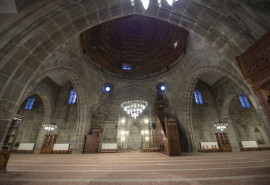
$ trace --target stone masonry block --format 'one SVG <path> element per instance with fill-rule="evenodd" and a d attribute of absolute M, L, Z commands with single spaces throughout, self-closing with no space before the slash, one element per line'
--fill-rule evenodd
<path fill-rule="evenodd" d="M 177 12 L 184 13 L 189 1 L 190 0 L 180 0 L 182 1 L 175 2 L 173 7 L 172 7 L 174 12 Z"/>
<path fill-rule="evenodd" d="M 24 82 L 25 84 L 26 80 L 24 79 L 23 78 L 23 77 L 25 74 L 26 73 L 32 74 L 32 70 L 31 72 L 27 67 L 23 66 L 24 67 L 20 67 L 16 72 L 13 78 L 13 81 L 18 82 Z M 11 92 L 13 91 L 11 90 L 10 90 Z"/>
<path fill-rule="evenodd" d="M 224 37 L 220 36 L 216 41 L 215 44 L 218 45 L 216 46 L 220 48 L 224 47 L 227 42 L 227 41 Z"/>
<path fill-rule="evenodd" d="M 110 14 L 109 8 L 107 7 L 103 8 L 98 10 L 98 16 L 101 22 L 102 21 L 103 22 L 110 19 L 111 15 Z"/>
<path fill-rule="evenodd" d="M 48 52 L 48 53 L 52 53 L 57 46 L 54 44 L 53 40 L 49 39 L 46 40 L 41 43 L 42 48 L 43 46 L 45 50 L 46 49 Z"/>
<path fill-rule="evenodd" d="M 14 70 L 18 65 L 18 62 L 15 60 L 11 58 L 10 58 L 6 64 L 2 69 L 1 67 L 0 74 L 2 74 L 6 76 L 10 76 Z M 1 76 L 0 80 L 2 78 Z"/>
<path fill-rule="evenodd" d="M 202 13 L 198 18 L 199 21 L 206 25 L 209 25 L 209 28 L 211 24 L 212 25 L 216 20 L 217 19 L 221 16 L 220 15 L 218 12 L 211 9 L 207 8 L 207 10 L 202 12 Z"/>
<path fill-rule="evenodd" d="M 193 19 L 197 20 L 202 11 L 204 11 L 206 7 L 204 5 L 197 3 L 193 1 L 189 1 L 189 2 L 185 11 L 185 15 Z"/>
<path fill-rule="evenodd" d="M 100 21 L 98 17 L 97 12 L 92 12 L 86 15 L 86 16 L 88 20 L 88 22 L 90 25 L 90 27 L 94 26 L 100 23 Z"/>
<path fill-rule="evenodd" d="M 157 16 L 155 15 L 157 15 L 159 10 L 158 7 L 159 6 L 149 6 L 147 10 L 146 12 L 145 10 L 145 14 L 148 15 L 155 17 Z"/>
<path fill-rule="evenodd" d="M 98 9 L 106 7 L 108 7 L 108 0 L 95 0 L 96 5 Z"/>
<path fill-rule="evenodd" d="M 178 25 L 181 21 L 182 17 L 182 16 L 176 13 L 172 12 L 171 11 L 170 18 L 169 16 L 170 22 L 171 22 Z"/>
<path fill-rule="evenodd" d="M 50 36 L 50 37 L 54 42 L 56 45 L 60 45 L 65 42 L 66 39 L 62 32 L 60 30 L 56 32 L 51 35 Z"/>
<path fill-rule="evenodd" d="M 29 52 L 30 51 L 23 47 L 18 47 L 18 48 L 17 52 L 13 55 L 13 58 L 19 61 L 21 61 L 22 60 L 30 54 Z"/>
<path fill-rule="evenodd" d="M 27 66 L 31 71 L 35 71 L 37 69 L 41 62 L 36 56 L 32 55 L 31 55 L 25 60 L 24 64 L 26 68 Z"/>
<path fill-rule="evenodd" d="M 239 48 L 243 51 L 249 48 L 256 40 L 254 40 L 255 38 L 248 34 L 250 33 L 246 31 L 244 31 L 236 34 L 235 34 L 232 41 L 237 48 Z M 239 49 L 237 52 L 241 52 L 242 53 Z"/>
<path fill-rule="evenodd" d="M 115 5 L 114 5 L 110 7 L 111 16 L 114 17 L 119 17 L 123 14 L 122 10 L 122 6 L 119 4 Z"/>
<path fill-rule="evenodd" d="M 8 77 L 7 76 L 0 73 L 0 86 L 3 87 L 4 87 L 8 79 Z"/>
<path fill-rule="evenodd" d="M 9 112 L 10 108 L 15 108 L 12 106 L 14 106 L 16 101 L 19 96 L 19 94 L 15 95 L 17 96 L 11 96 L 14 95 L 14 89 L 18 88 L 17 89 L 16 92 L 18 92 L 22 90 L 20 85 L 13 80 L 7 85 L 7 87 L 4 92 L 2 98 L 3 99 L 7 100 L 6 102 L 5 100 L 5 105 L 4 105 L 7 112 L 8 110 Z M 12 100 L 12 102 L 10 101 L 8 100 Z"/>
<path fill-rule="evenodd" d="M 87 18 L 84 16 L 79 18 L 75 20 L 74 19 L 73 25 L 74 23 L 74 26 L 78 32 L 81 32 L 88 28 L 89 28 L 89 26 L 87 22 Z"/>
<path fill-rule="evenodd" d="M 193 28 L 194 24 L 193 23 L 186 20 L 182 20 L 180 24 L 180 26 L 186 29 L 187 30 L 191 30 Z"/>
<path fill-rule="evenodd" d="M 58 23 L 57 25 L 53 20 L 49 19 L 47 19 L 46 22 L 44 22 L 41 26 L 40 24 L 40 28 L 44 31 L 49 35 L 53 33 L 59 29 Z"/>
<path fill-rule="evenodd" d="M 46 50 L 41 46 L 37 47 L 34 51 L 33 54 L 41 60 L 45 59 L 48 55 L 49 54 L 47 50 Z"/>
<path fill-rule="evenodd" d="M 123 13 L 124 15 L 128 15 L 134 12 L 134 7 L 131 5 L 130 1 L 126 0 L 128 2 L 126 3 L 122 3 Z"/>
<path fill-rule="evenodd" d="M 229 34 L 227 33 L 231 34 L 231 30 L 230 25 L 233 25 L 235 22 L 227 17 L 223 16 L 220 16 L 212 25 L 212 27 L 222 33 L 226 33 Z"/>
<path fill-rule="evenodd" d="M 48 34 L 44 31 L 41 29 L 38 30 L 33 33 L 32 39 L 33 38 L 39 42 L 40 43 L 47 39 L 48 38 Z"/>
<path fill-rule="evenodd" d="M 168 20 L 169 18 L 170 12 L 166 9 L 160 9 L 158 13 L 158 17 L 164 20 Z"/>
<path fill-rule="evenodd" d="M 73 23 L 70 23 L 68 24 L 61 28 L 61 29 L 64 34 L 66 38 L 68 38 L 72 37 L 77 34 L 77 31 L 74 27 Z"/>
<path fill-rule="evenodd" d="M 205 35 L 206 40 L 210 42 L 211 44 L 211 42 L 215 42 L 216 41 L 218 37 L 210 32 L 207 32 Z"/>
<path fill-rule="evenodd" d="M 212 1 L 210 4 L 210 7 L 215 10 L 217 10 L 223 15 L 227 15 L 231 13 L 231 11 L 230 6 L 227 6 L 226 3 L 228 2 L 229 4 L 229 1 Z"/>
<path fill-rule="evenodd" d="M 194 25 L 193 30 L 194 32 L 202 36 L 205 36 L 207 34 L 207 30 L 202 29 L 200 26 L 196 25 Z"/>
<path fill-rule="evenodd" d="M 73 20 L 79 17 L 83 14 L 84 14 L 84 11 L 83 7 L 75 3 L 73 3 L 69 5 L 63 8 L 63 9 L 70 18 L 72 20 Z"/>
<path fill-rule="evenodd" d="M 115 5 L 123 3 L 122 2 L 122 0 L 111 0 L 107 2 L 110 4 L 108 5 Z"/>
<path fill-rule="evenodd" d="M 96 11 L 97 8 L 96 7 L 95 1 L 93 0 L 85 0 L 87 1 L 78 2 L 79 5 L 84 8 L 85 13 L 88 14 L 88 13 Z"/>
<path fill-rule="evenodd" d="M 23 46 L 29 50 L 29 51 L 33 51 L 39 44 L 39 41 L 32 38 L 29 39 L 25 42 Z"/>
<path fill-rule="evenodd" d="M 50 18 L 56 22 L 57 23 L 59 27 L 61 27 L 69 22 L 70 22 L 70 18 L 66 15 L 66 13 L 61 10 L 60 10 L 55 13 L 50 15 Z"/>

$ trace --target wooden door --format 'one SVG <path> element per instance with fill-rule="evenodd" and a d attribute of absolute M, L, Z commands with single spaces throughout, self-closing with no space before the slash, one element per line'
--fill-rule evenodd
<path fill-rule="evenodd" d="M 99 141 L 100 137 L 99 132 L 100 134 L 100 128 L 91 128 L 91 130 L 88 135 L 87 134 L 85 138 L 84 153 L 97 153 L 99 149 Z"/>
<path fill-rule="evenodd" d="M 215 133 L 218 144 L 222 152 L 230 152 L 232 151 L 231 147 L 227 133 Z"/>
<path fill-rule="evenodd" d="M 53 149 L 53 147 L 56 141 L 57 135 L 50 135 L 46 134 L 44 138 L 43 145 L 41 150 L 41 154 L 50 154 Z"/>

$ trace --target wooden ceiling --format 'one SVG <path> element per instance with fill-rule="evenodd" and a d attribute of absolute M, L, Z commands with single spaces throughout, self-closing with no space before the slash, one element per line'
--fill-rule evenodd
<path fill-rule="evenodd" d="M 168 70 L 176 61 L 185 50 L 186 48 L 189 33 L 188 31 L 170 23 L 153 18 L 139 15 L 131 15 L 112 20 L 93 27 L 81 33 L 80 40 L 83 51 L 99 69 L 112 75 L 124 78 L 136 78 L 141 77 L 145 78 L 158 75 Z M 129 65 L 133 68 L 130 72 L 122 69 L 122 64 L 124 63 Z M 176 41 L 178 44 L 175 49 L 174 45 Z"/>

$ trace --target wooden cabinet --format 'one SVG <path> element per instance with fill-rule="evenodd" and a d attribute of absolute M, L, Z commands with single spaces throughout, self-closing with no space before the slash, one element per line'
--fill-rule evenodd
<path fill-rule="evenodd" d="M 57 138 L 57 135 L 54 135 L 46 134 L 44 139 L 42 148 L 41 150 L 41 154 L 50 154 L 53 149 L 55 143 Z"/>
<path fill-rule="evenodd" d="M 0 151 L 0 171 L 6 171 L 7 162 L 8 162 L 10 154 L 11 154 L 12 150 L 18 134 L 23 118 L 23 116 L 15 115 L 12 119 L 10 126 L 9 126 L 5 137 L 4 140 L 2 147 L 2 151 Z"/>
<path fill-rule="evenodd" d="M 95 128 L 91 128 L 89 133 L 85 138 L 84 153 L 97 153 L 99 150 L 99 146 L 100 132 L 100 128 L 98 127 L 93 127 Z"/>
<path fill-rule="evenodd" d="M 232 151 L 231 147 L 227 133 L 215 133 L 216 137 L 219 147 L 220 148 L 222 152 L 230 152 Z"/>

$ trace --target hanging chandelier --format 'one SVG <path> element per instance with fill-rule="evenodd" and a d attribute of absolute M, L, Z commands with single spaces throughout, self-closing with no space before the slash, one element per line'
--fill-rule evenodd
<path fill-rule="evenodd" d="M 226 129 L 228 125 L 227 123 L 223 122 L 217 122 L 219 123 L 215 123 L 214 125 L 216 128 L 217 129 L 221 131 L 222 133 L 225 129 L 226 131 Z"/>
<path fill-rule="evenodd" d="M 136 119 L 142 112 L 146 107 L 149 104 L 146 101 L 142 100 L 128 100 L 130 101 L 126 101 L 121 104 L 121 106 L 127 114 L 131 116 L 132 118 Z"/>
<path fill-rule="evenodd" d="M 54 123 L 46 123 L 48 124 L 43 124 L 44 129 L 48 131 L 52 131 L 56 129 L 57 127 L 58 126 Z"/>
<path fill-rule="evenodd" d="M 150 3 L 150 0 L 140 0 L 145 10 L 147 9 Z M 166 0 L 167 4 L 170 6 L 172 6 L 174 2 L 179 1 L 177 0 Z M 160 8 L 161 8 L 162 4 L 162 0 L 157 0 L 157 3 Z M 135 4 L 135 0 L 130 0 L 132 6 L 136 5 Z"/>

